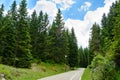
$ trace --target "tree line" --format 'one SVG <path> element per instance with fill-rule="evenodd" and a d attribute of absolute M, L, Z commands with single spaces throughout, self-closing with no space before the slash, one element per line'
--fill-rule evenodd
<path fill-rule="evenodd" d="M 119 72 L 120 62 L 120 1 L 115 1 L 117 2 L 113 3 L 108 14 L 107 15 L 105 14 L 103 15 L 101 23 L 101 26 L 95 23 L 92 28 L 90 41 L 89 42 L 89 55 L 88 59 L 89 64 L 92 64 L 88 67 L 90 67 L 92 71 L 92 74 L 93 80 L 119 80 L 119 75 L 117 75 L 118 70 Z"/>
<path fill-rule="evenodd" d="M 80 63 L 78 62 L 84 63 L 84 59 L 82 58 L 83 56 L 87 56 L 87 48 L 84 52 L 79 52 L 84 49 L 82 49 L 78 50 L 77 40 L 75 34 L 73 27 L 70 31 L 64 27 L 64 21 L 62 17 L 62 14 L 59 8 L 55 18 L 52 24 L 49 23 L 48 14 L 44 13 L 41 10 L 37 16 L 35 9 L 31 16 L 28 16 L 27 9 L 27 5 L 26 0 L 22 0 L 20 4 L 20 6 L 17 10 L 17 6 L 16 1 L 14 1 L 7 13 L 8 14 L 4 15 L 4 5 L 1 5 L 0 10 L 0 63 L 13 66 L 15 67 L 28 68 L 32 65 L 30 64 L 35 62 L 38 63 L 42 61 L 44 62 L 59 63 L 64 63 L 72 67 L 78 66 Z M 80 54 L 80 58 L 79 56 Z"/>

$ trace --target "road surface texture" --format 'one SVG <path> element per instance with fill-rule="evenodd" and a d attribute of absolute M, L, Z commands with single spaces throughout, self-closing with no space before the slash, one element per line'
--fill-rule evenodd
<path fill-rule="evenodd" d="M 37 80 L 81 80 L 81 77 L 85 69 L 84 68 L 80 68 L 77 70 L 71 71 L 64 73 L 52 76 L 40 79 Z"/>

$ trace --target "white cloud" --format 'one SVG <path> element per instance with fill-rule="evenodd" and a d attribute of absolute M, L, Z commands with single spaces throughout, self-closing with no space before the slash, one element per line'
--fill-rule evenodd
<path fill-rule="evenodd" d="M 4 17 L 7 13 L 7 12 L 6 9 L 3 13 Z"/>
<path fill-rule="evenodd" d="M 119 1 L 117 0 L 104 0 L 104 3 L 107 4 L 112 5 L 110 4 L 116 1 Z"/>
<path fill-rule="evenodd" d="M 44 0 L 38 0 L 35 6 L 32 10 L 28 9 L 28 12 L 30 16 L 35 9 L 38 15 L 41 10 L 43 11 L 43 12 L 48 14 L 49 16 L 50 21 L 52 21 L 56 15 L 57 11 L 57 9 L 56 4 L 50 1 Z"/>
<path fill-rule="evenodd" d="M 50 0 L 52 1 L 48 0 L 50 1 L 46 0 L 38 0 L 34 8 L 32 9 L 28 9 L 28 14 L 31 15 L 35 9 L 38 15 L 41 10 L 43 11 L 43 12 L 48 14 L 49 16 L 50 22 L 52 22 L 56 15 L 57 11 L 58 10 L 56 5 L 59 4 L 61 8 L 59 9 L 64 10 L 68 9 L 72 6 L 71 5 L 75 3 L 73 0 Z"/>
<path fill-rule="evenodd" d="M 107 14 L 109 13 L 110 6 L 112 6 L 112 3 L 116 1 L 117 0 L 106 0 L 104 1 L 105 5 L 102 7 L 97 8 L 95 11 L 88 11 L 85 16 L 84 19 L 85 20 L 90 20 L 88 21 L 92 24 L 96 22 L 99 24 L 101 24 L 101 20 L 104 13 Z"/>
<path fill-rule="evenodd" d="M 52 0 L 55 4 L 59 4 L 61 6 L 61 10 L 65 10 L 70 8 L 72 5 L 73 4 L 75 3 L 74 0 Z"/>
<path fill-rule="evenodd" d="M 84 47 L 88 47 L 89 42 L 90 32 L 92 30 L 90 30 L 92 26 L 95 22 L 99 24 L 101 24 L 101 20 L 104 13 L 107 14 L 109 11 L 111 5 L 113 5 L 111 4 L 117 0 L 106 0 L 104 1 L 105 5 L 102 7 L 97 8 L 95 11 L 88 11 L 84 17 L 84 20 L 79 20 L 67 19 L 65 23 L 65 26 L 70 29 L 73 27 L 75 29 L 75 33 L 77 38 L 79 47 L 81 46 Z"/>
<path fill-rule="evenodd" d="M 67 19 L 65 23 L 65 27 L 69 28 L 71 31 L 72 27 L 73 27 L 75 31 L 76 36 L 78 41 L 78 45 L 84 47 L 88 46 L 89 33 L 88 26 L 90 26 L 89 21 L 86 20 L 84 21 L 77 20 Z"/>
<path fill-rule="evenodd" d="M 92 4 L 89 2 L 84 2 L 84 3 L 80 8 L 79 10 L 83 10 L 86 11 L 90 9 L 88 8 L 90 8 Z"/>

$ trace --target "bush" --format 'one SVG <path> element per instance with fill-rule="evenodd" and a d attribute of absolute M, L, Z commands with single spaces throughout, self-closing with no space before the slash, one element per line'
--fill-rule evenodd
<path fill-rule="evenodd" d="M 114 78 L 115 78 L 113 74 L 115 73 L 115 62 L 111 60 L 110 60 L 107 58 L 100 55 L 97 55 L 93 60 L 91 65 L 92 67 L 92 73 L 91 71 L 92 79 L 95 80 L 114 80 Z"/>

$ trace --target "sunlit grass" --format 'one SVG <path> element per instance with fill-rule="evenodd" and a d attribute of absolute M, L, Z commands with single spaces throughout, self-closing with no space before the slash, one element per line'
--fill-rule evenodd
<path fill-rule="evenodd" d="M 24 69 L 18 68 L 20 69 L 16 68 L 15 68 L 8 66 L 0 64 L 0 74 L 4 74 L 6 76 L 4 77 L 8 79 L 6 80 L 36 80 L 40 78 L 56 74 L 64 72 L 69 70 L 69 67 L 64 64 L 54 64 L 46 63 L 42 63 L 38 65 L 37 64 L 33 64 L 31 69 Z"/>
<path fill-rule="evenodd" d="M 90 68 L 86 68 L 82 76 L 81 80 L 92 80 L 90 70 Z"/>

